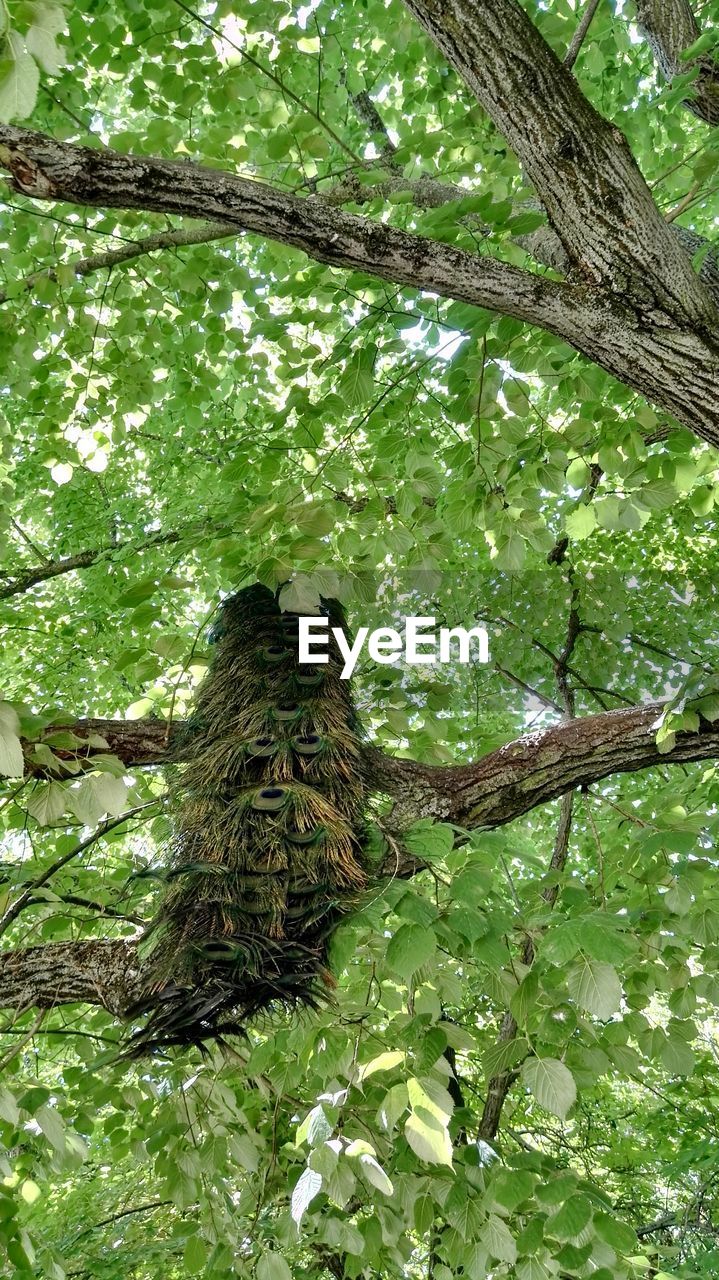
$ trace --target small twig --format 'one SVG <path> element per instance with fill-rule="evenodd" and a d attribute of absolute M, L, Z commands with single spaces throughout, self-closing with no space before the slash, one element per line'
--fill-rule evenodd
<path fill-rule="evenodd" d="M 678 217 L 691 205 L 701 186 L 701 182 L 697 181 L 692 186 L 679 203 L 671 210 L 664 215 L 664 219 L 667 223 L 671 223 Z"/>
<path fill-rule="evenodd" d="M 563 62 L 566 69 L 571 69 L 574 65 L 599 4 L 600 0 L 589 0 L 565 55 Z"/>
<path fill-rule="evenodd" d="M 494 667 L 496 671 L 518 687 L 541 703 L 546 707 L 555 711 L 559 714 L 563 714 L 563 708 L 557 702 L 543 694 L 534 687 L 528 684 L 513 673 L 495 662 Z"/>
<path fill-rule="evenodd" d="M 29 548 L 31 549 L 42 565 L 46 565 L 50 562 L 49 558 L 35 543 L 11 515 L 9 521 L 15 530 Z"/>
<path fill-rule="evenodd" d="M 39 1013 L 31 1027 L 23 1036 L 19 1042 L 13 1045 L 11 1049 L 0 1059 L 0 1074 L 34 1036 L 39 1029 L 41 1024 L 48 1012 L 48 1009 L 42 1009 Z"/>
<path fill-rule="evenodd" d="M 596 846 L 598 855 L 598 872 L 599 886 L 602 903 L 606 907 L 606 899 L 604 879 L 604 858 L 602 846 L 592 812 L 590 806 L 587 801 L 587 794 L 583 793 L 584 806 Z"/>
<path fill-rule="evenodd" d="M 261 62 L 231 39 L 217 27 L 181 0 L 173 0 L 176 5 L 218 39 L 235 50 L 243 60 L 251 65 L 274 84 L 280 91 L 285 99 L 289 99 L 304 112 L 311 116 L 352 160 L 363 168 L 365 167 L 363 159 L 357 155 L 353 151 L 324 119 L 287 86 L 283 82 L 280 78 Z"/>
<path fill-rule="evenodd" d="M 8 927 L 31 902 L 36 890 L 43 887 L 52 877 L 68 863 L 85 851 L 108 833 L 139 813 L 156 805 L 157 801 L 153 800 L 129 810 L 115 818 L 107 819 L 100 824 L 93 833 L 53 863 L 39 876 L 29 884 L 13 905 L 9 907 L 0 920 L 0 936 L 7 931 Z"/>
<path fill-rule="evenodd" d="M 159 1200 L 143 1205 L 121 1211 L 95 1223 L 85 1229 L 74 1238 L 74 1242 L 78 1241 L 90 1233 L 125 1217 L 140 1213 L 148 1212 L 160 1207 L 164 1207 L 173 1203 L 172 1200 L 166 1199 L 164 1200 Z"/>

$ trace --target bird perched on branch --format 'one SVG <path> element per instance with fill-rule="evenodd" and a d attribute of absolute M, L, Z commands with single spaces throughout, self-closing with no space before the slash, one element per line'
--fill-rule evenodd
<path fill-rule="evenodd" d="M 334 983 L 326 964 L 329 938 L 368 882 L 363 849 L 364 785 L 360 761 L 359 728 L 348 681 L 339 680 L 343 660 L 332 639 L 327 665 L 301 666 L 298 661 L 298 615 L 282 611 L 273 592 L 259 584 L 239 591 L 224 602 L 214 634 L 215 654 L 196 701 L 183 749 L 190 762 L 182 775 L 170 865 L 163 877 L 167 888 L 149 933 L 143 998 L 132 1013 L 150 1012 L 146 1026 L 132 1037 L 128 1051 L 133 1055 L 172 1045 L 194 1044 L 240 1030 L 249 1018 L 278 1004 L 316 1006 Z M 330 627 L 346 628 L 343 610 L 336 601 L 324 601 Z"/>

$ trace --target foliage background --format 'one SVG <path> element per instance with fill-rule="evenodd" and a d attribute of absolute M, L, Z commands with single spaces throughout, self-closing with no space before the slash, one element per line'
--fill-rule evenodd
<path fill-rule="evenodd" d="M 466 761 L 564 712 L 552 657 L 563 650 L 572 600 L 584 627 L 569 673 L 578 715 L 705 685 L 715 653 L 716 454 L 550 335 L 501 317 L 323 267 L 254 235 L 166 250 L 79 279 L 68 263 L 165 229 L 170 220 L 35 204 L 6 193 L 1 217 L 3 570 L 8 582 L 85 551 L 87 565 L 5 599 L 1 686 L 26 731 L 79 715 L 182 718 L 207 664 L 206 626 L 223 593 L 257 578 L 343 595 L 353 621 L 378 626 L 404 592 L 453 624 L 481 617 L 491 629 L 492 666 L 436 672 L 362 666 L 355 691 L 367 731 L 378 745 L 430 762 Z M 418 826 L 409 841 L 431 870 L 382 887 L 336 939 L 337 1004 L 320 1015 L 254 1027 L 232 1055 L 191 1055 L 129 1067 L 98 1063 L 122 1033 L 107 1013 L 83 1008 L 8 1016 L 0 1031 L 1 1232 L 11 1277 L 294 1277 L 404 1275 L 412 1277 L 709 1276 L 716 1274 L 717 979 L 716 768 L 702 764 L 609 780 L 576 800 L 568 863 L 553 912 L 546 901 L 557 805 L 453 847 L 449 828 Z M 516 161 L 399 3 L 216 3 L 196 12 L 168 0 L 82 1 L 62 15 L 51 6 L 7 4 L 14 31 L 46 30 L 32 125 L 57 137 L 194 160 L 259 177 L 292 191 L 329 194 L 354 174 L 368 215 L 525 264 L 517 239 L 537 224 Z M 8 784 L 4 797 L 3 907 L 104 816 L 148 806 L 57 872 L 7 931 L 8 945 L 130 934 L 153 913 L 154 882 L 127 878 L 161 860 L 168 829 L 162 775 L 125 776 L 110 762 L 87 782 Z M 601 5 L 576 67 L 584 91 L 625 133 L 664 211 L 686 202 L 679 222 L 711 237 L 716 217 L 717 138 L 660 83 L 626 6 Z M 389 201 L 370 188 L 397 175 L 439 177 L 472 193 L 471 208 L 422 209 L 402 191 Z M 527 1061 L 505 1104 L 497 1154 L 476 1139 L 489 1077 Z M 561 0 L 531 12 L 557 51 L 568 45 L 578 14 Z M 370 92 L 387 132 L 370 131 L 355 98 Z M 571 1073 L 535 1079 L 529 1050 Z M 27 96 L 33 73 L 26 61 L 3 72 Z M 496 1031 L 509 1008 L 518 1032 L 502 1044 Z M 519 958 L 528 935 L 537 953 L 531 968 Z"/>

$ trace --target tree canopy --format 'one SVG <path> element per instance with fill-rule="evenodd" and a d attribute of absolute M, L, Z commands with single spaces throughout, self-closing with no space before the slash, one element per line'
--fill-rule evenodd
<path fill-rule="evenodd" d="M 0 1 L 0 343 L 0 620 L 4 642 L 0 663 L 0 1247 L 9 1279 L 351 1279 L 700 1280 L 719 1271 L 716 1129 L 719 1124 L 719 892 L 717 885 L 719 686 L 715 672 L 719 413 L 719 265 L 716 254 L 719 81 L 714 53 L 719 0 L 587 0 L 365 0 L 295 6 L 283 0 Z M 490 663 L 407 666 L 361 660 L 351 686 L 359 717 L 371 884 L 333 933 L 328 957 L 338 986 L 319 1010 L 275 1010 L 224 1041 L 126 1059 L 146 957 L 144 931 L 158 912 L 197 695 L 212 660 L 211 634 L 223 597 L 259 580 L 298 614 L 339 598 L 353 628 L 394 626 L 409 613 L 488 630 Z"/>

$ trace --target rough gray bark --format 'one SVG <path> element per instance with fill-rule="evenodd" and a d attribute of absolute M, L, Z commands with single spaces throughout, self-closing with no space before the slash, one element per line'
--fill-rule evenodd
<path fill-rule="evenodd" d="M 598 114 L 516 0 L 404 0 L 517 154 L 536 190 L 572 264 L 587 279 L 634 300 L 648 311 L 653 306 L 695 325 L 717 324 L 716 310 L 658 209 L 621 132 Z"/>
<path fill-rule="evenodd" d="M 31 131 L 8 125 L 0 126 L 0 164 L 9 171 L 14 187 L 27 196 L 93 206 L 143 210 L 220 221 L 298 248 L 320 262 L 375 274 L 381 278 L 502 312 L 556 331 L 556 323 L 568 326 L 569 318 L 562 320 L 563 298 L 582 308 L 581 295 L 569 286 L 541 278 L 485 256 L 480 256 L 347 213 L 318 198 L 304 199 L 275 189 L 265 184 L 191 163 L 124 155 L 62 143 Z"/>
<path fill-rule="evenodd" d="M 696 76 L 689 88 L 684 104 L 695 116 L 711 125 L 719 124 L 719 67 L 711 56 L 705 55 L 693 60 L 686 60 L 681 55 L 699 38 L 700 30 L 689 0 L 636 0 L 636 12 L 639 29 L 651 48 L 656 61 L 665 79 L 669 81 L 694 69 Z"/>
<path fill-rule="evenodd" d="M 589 785 L 613 774 L 638 771 L 656 765 L 715 758 L 719 752 L 719 726 L 702 722 L 697 733 L 679 733 L 673 751 L 662 755 L 656 747 L 656 722 L 663 709 L 661 703 L 607 712 L 566 723 L 518 739 L 466 766 L 427 766 L 411 761 L 379 757 L 376 767 L 377 782 L 395 799 L 394 820 L 399 824 L 425 817 L 449 821 L 464 827 L 488 829 L 500 826 L 571 789 Z M 379 753 L 370 753 L 373 762 Z"/>
<path fill-rule="evenodd" d="M 223 221 L 299 248 L 318 261 L 374 274 L 383 279 L 500 312 L 554 332 L 599 365 L 673 415 L 701 437 L 719 447 L 719 319 L 709 292 L 694 274 L 688 256 L 654 208 L 644 235 L 651 242 L 655 217 L 663 230 L 650 255 L 642 305 L 635 300 L 641 288 L 633 277 L 634 301 L 623 292 L 547 279 L 489 258 L 342 211 L 319 199 L 301 199 L 256 182 L 191 164 L 141 157 L 59 143 L 40 134 L 8 125 L 0 127 L 0 164 L 9 171 L 15 188 L 27 196 L 104 207 L 141 209 Z M 671 316 L 656 303 L 662 280 L 664 295 L 682 295 L 683 304 Z M 608 238 L 617 230 L 609 219 L 599 219 Z M 636 240 L 632 232 L 619 257 L 628 255 Z M 630 218 L 640 214 L 625 200 L 622 212 Z M 716 319 L 715 327 L 696 319 L 701 312 Z M 635 267 L 648 259 L 646 247 Z M 609 263 L 613 256 L 608 249 L 601 257 Z M 572 77 L 554 60 L 562 75 Z M 670 247 L 664 256 L 664 235 Z"/>
<path fill-rule="evenodd" d="M 692 257 L 700 250 L 705 250 L 698 269 L 698 275 L 714 299 L 715 303 L 719 304 L 719 249 L 706 238 L 693 230 L 673 222 L 668 224 L 685 253 Z M 564 276 L 571 272 L 571 264 L 557 235 L 548 224 L 530 233 L 514 237 L 514 241 L 527 251 L 536 261 L 548 266 Z M 541 204 L 537 201 L 525 202 L 524 207 L 537 212 L 541 211 Z"/>
<path fill-rule="evenodd" d="M 22 1010 L 33 1007 L 49 1009 L 62 1005 L 80 1003 L 100 1006 L 119 1017 L 139 996 L 139 971 L 135 942 L 126 940 L 90 940 L 47 944 L 0 953 L 0 1006 Z"/>

